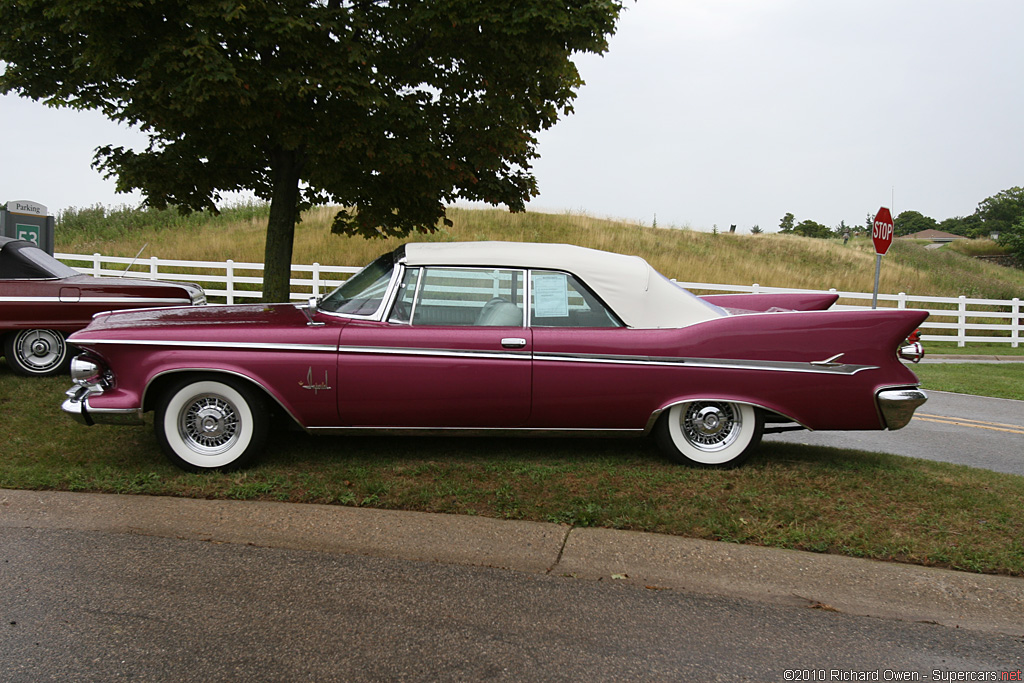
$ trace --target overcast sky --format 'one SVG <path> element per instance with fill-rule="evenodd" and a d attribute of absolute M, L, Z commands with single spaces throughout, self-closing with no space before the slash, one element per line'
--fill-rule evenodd
<path fill-rule="evenodd" d="M 568 211 L 705 230 L 737 224 L 744 234 L 754 225 L 773 232 L 786 211 L 833 227 L 841 221 L 859 225 L 881 206 L 919 211 L 938 220 L 972 213 L 981 200 L 1024 181 L 1024 3 L 1018 0 L 626 0 L 626 7 L 607 55 L 577 58 L 585 83 L 575 103 L 575 113 L 541 135 L 535 169 L 541 193 L 528 208 L 548 212 Z M 140 196 L 114 194 L 114 185 L 90 167 L 95 147 L 110 144 L 143 147 L 142 135 L 117 127 L 98 114 L 51 109 L 9 95 L 0 99 L 0 200 L 26 199 L 41 202 L 53 213 L 70 206 L 138 204 Z"/>

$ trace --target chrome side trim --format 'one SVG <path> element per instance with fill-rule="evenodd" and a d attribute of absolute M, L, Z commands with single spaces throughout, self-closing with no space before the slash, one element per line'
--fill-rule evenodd
<path fill-rule="evenodd" d="M 205 348 L 239 350 L 270 350 L 316 352 L 337 352 L 337 345 L 315 344 L 293 344 L 250 342 L 223 342 L 201 341 L 169 340 L 110 339 L 109 339 L 76 339 L 74 345 L 81 347 L 101 344 L 155 346 L 193 348 Z"/>
<path fill-rule="evenodd" d="M 470 351 L 456 349 L 434 348 L 425 348 L 346 346 L 339 347 L 339 353 L 366 355 L 379 355 L 435 357 L 477 358 L 500 359 L 531 360 L 531 352 L 527 350 L 522 351 L 498 350 L 492 351 L 483 349 Z M 523 340 L 524 346 L 527 341 Z"/>
<path fill-rule="evenodd" d="M 765 361 L 734 359 L 687 358 L 595 354 L 537 353 L 505 350 L 499 351 L 440 348 L 317 345 L 313 344 L 288 344 L 249 342 L 215 342 L 170 340 L 99 339 L 76 339 L 74 343 L 81 347 L 101 344 L 244 350 L 267 350 L 348 354 L 405 356 L 533 360 L 539 362 L 552 362 L 629 365 L 665 367 L 680 367 L 755 370 L 777 372 L 843 375 L 854 375 L 862 371 L 877 369 L 878 366 L 841 364 L 820 365 L 813 362 Z"/>
<path fill-rule="evenodd" d="M 625 356 L 590 354 L 558 354 L 541 352 L 534 355 L 535 360 L 554 362 L 579 362 L 588 363 L 666 366 L 683 366 L 699 368 L 712 368 L 754 370 L 823 374 L 853 375 L 861 371 L 877 369 L 877 366 L 837 364 L 824 366 L 808 362 L 778 361 L 762 361 L 735 359 L 719 359 L 683 357 L 677 358 L 667 357 Z"/>
<path fill-rule="evenodd" d="M 364 427 L 305 427 L 306 431 L 314 435 L 328 434 L 412 436 L 445 436 L 538 437 L 620 437 L 624 438 L 644 436 L 645 432 L 641 429 L 566 428 L 497 428 L 475 427 Z"/>
<path fill-rule="evenodd" d="M 191 305 L 192 299 L 188 298 L 153 298 L 131 297 L 98 297 L 82 296 L 73 303 L 122 304 L 181 305 Z M 20 297 L 0 296 L 0 302 L 45 303 L 62 302 L 61 297 Z"/>

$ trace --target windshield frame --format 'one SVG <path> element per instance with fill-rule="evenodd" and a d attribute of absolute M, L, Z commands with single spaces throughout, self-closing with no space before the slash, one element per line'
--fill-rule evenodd
<path fill-rule="evenodd" d="M 395 250 L 379 256 L 350 277 L 346 281 L 316 302 L 316 311 L 329 315 L 354 319 L 379 320 L 389 305 L 396 289 L 398 277 L 402 270 L 400 264 L 404 258 L 404 245 Z M 383 292 L 375 308 L 369 312 L 350 312 L 337 310 L 344 305 L 358 299 L 358 295 L 371 289 L 383 280 L 386 275 L 388 279 Z M 334 309 L 325 307 L 335 305 Z"/>

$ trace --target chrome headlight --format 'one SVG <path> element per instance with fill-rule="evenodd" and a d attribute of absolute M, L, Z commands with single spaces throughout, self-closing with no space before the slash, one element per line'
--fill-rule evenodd
<path fill-rule="evenodd" d="M 71 360 L 70 371 L 70 375 L 73 382 L 77 385 L 87 387 L 105 386 L 106 382 L 104 375 L 106 370 L 97 363 L 85 356 L 77 356 Z"/>

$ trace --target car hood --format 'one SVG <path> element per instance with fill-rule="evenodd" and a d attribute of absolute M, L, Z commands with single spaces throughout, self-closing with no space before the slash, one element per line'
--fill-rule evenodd
<path fill-rule="evenodd" d="M 72 341 L 80 343 L 103 339 L 152 339 L 156 340 L 186 336 L 190 338 L 245 338 L 251 340 L 256 333 L 253 327 L 268 328 L 289 328 L 304 327 L 308 321 L 306 315 L 293 304 L 216 305 L 118 311 L 98 314 L 86 328 L 72 335 Z"/>
<path fill-rule="evenodd" d="M 189 282 L 177 282 L 136 278 L 108 277 L 99 277 L 84 274 L 61 279 L 62 285 L 73 286 L 108 288 L 127 288 L 152 289 L 182 288 L 194 293 L 203 294 L 203 290 L 200 285 Z"/>

